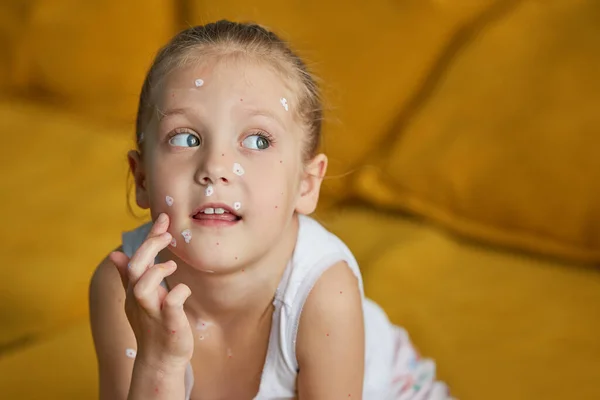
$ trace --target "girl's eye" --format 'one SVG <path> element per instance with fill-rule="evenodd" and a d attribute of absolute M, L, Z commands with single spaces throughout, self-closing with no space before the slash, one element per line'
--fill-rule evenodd
<path fill-rule="evenodd" d="M 258 134 L 257 134 L 246 137 L 242 143 L 244 147 L 251 149 L 258 150 L 263 150 L 268 148 L 271 144 L 269 140 L 263 136 Z"/>
<path fill-rule="evenodd" d="M 179 133 L 171 137 L 168 144 L 179 147 L 196 147 L 200 145 L 200 141 L 198 137 L 192 134 L 188 133 Z"/>

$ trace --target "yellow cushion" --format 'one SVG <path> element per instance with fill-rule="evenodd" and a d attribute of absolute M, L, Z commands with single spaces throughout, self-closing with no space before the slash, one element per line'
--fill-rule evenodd
<path fill-rule="evenodd" d="M 590 0 L 569 2 L 521 2 L 491 16 L 461 38 L 460 46 L 441 63 L 444 69 L 439 75 L 432 74 L 423 89 L 423 98 L 413 110 L 402 110 L 384 145 L 373 153 L 368 167 L 361 172 L 355 182 L 355 191 L 360 197 L 378 205 L 411 211 L 429 217 L 462 234 L 500 244 L 583 262 L 600 262 L 600 159 L 598 155 L 600 116 L 597 109 L 600 102 L 600 25 L 596 17 L 600 12 L 600 2 Z"/>
<path fill-rule="evenodd" d="M 255 21 L 270 28 L 289 41 L 322 81 L 326 109 L 323 147 L 330 159 L 329 173 L 323 188 L 323 201 L 338 200 L 347 194 L 348 175 L 379 145 L 399 107 L 409 104 L 413 95 L 448 41 L 448 37 L 484 9 L 492 1 L 468 1 L 458 7 L 442 2 L 377 0 L 366 2 L 327 1 L 323 2 L 295 2 L 272 0 L 221 0 L 217 2 L 190 0 L 190 23 L 200 24 L 224 18 L 237 21 Z"/>
<path fill-rule="evenodd" d="M 35 400 L 40 399 L 54 400 L 75 399 L 98 399 L 98 383 L 96 359 L 89 324 L 86 318 L 72 326 L 66 327 L 56 335 L 41 341 L 30 347 L 15 353 L 5 354 L 0 359 L 0 386 L 3 399 Z M 122 355 L 125 357 L 125 348 Z"/>
<path fill-rule="evenodd" d="M 27 30 L 22 28 L 27 25 L 28 20 L 33 4 L 34 0 L 4 0 L 0 2 L 0 61 L 0 87 L 5 89 L 9 88 L 13 90 L 17 89 L 17 72 L 19 69 L 19 52 L 23 46 L 23 37 Z"/>
<path fill-rule="evenodd" d="M 20 27 L 25 33 L 21 58 L 20 81 L 28 86 L 32 95 L 37 96 L 40 92 L 80 112 L 99 117 L 126 121 L 130 123 L 134 121 L 138 98 L 144 76 L 155 53 L 175 32 L 175 8 L 171 0 L 134 0 L 123 2 L 116 0 L 105 0 L 98 2 L 89 2 L 73 0 L 37 0 L 27 25 Z"/>
<path fill-rule="evenodd" d="M 0 236 L 2 243 L 2 264 L 0 268 L 0 291 L 2 295 L 0 318 L 0 348 L 28 339 L 87 314 L 87 292 L 89 280 L 95 267 L 109 252 L 120 244 L 120 231 L 132 228 L 140 222 L 127 213 L 125 192 L 127 172 L 126 152 L 130 145 L 129 133 L 101 128 L 84 120 L 46 108 L 4 100 L 0 105 L 0 131 L 5 133 L 0 172 L 2 187 L 0 207 L 4 212 Z"/>
<path fill-rule="evenodd" d="M 512 400 L 600 399 L 600 341 L 596 338 L 600 327 L 600 270 L 506 252 L 459 240 L 418 220 L 391 216 L 359 208 L 350 208 L 325 217 L 326 225 L 346 241 L 357 254 L 363 273 L 366 294 L 384 308 L 393 322 L 405 327 L 422 353 L 436 360 L 440 377 L 449 384 L 455 397 L 461 399 Z M 359 245 L 365 240 L 374 246 L 369 251 Z M 375 231 L 379 225 L 386 234 L 380 235 Z"/>

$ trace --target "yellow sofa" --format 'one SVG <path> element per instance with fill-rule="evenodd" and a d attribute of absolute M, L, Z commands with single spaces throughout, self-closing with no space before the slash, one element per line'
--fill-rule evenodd
<path fill-rule="evenodd" d="M 449 383 L 455 396 L 463 400 L 600 399 L 600 291 L 600 164 L 599 149 L 600 105 L 600 4 L 594 0 L 503 1 L 499 0 L 416 1 L 322 2 L 147 0 L 81 2 L 72 0 L 7 0 L 0 8 L 0 105 L 0 131 L 4 150 L 0 159 L 2 225 L 0 329 L 0 398 L 5 399 L 89 399 L 97 397 L 96 362 L 88 324 L 87 286 L 94 267 L 120 240 L 120 232 L 134 227 L 146 218 L 128 215 L 126 203 L 126 152 L 132 145 L 134 111 L 143 76 L 156 49 L 180 28 L 221 18 L 258 21 L 287 37 L 323 80 L 327 110 L 324 148 L 332 161 L 317 218 L 350 245 L 362 267 L 367 295 L 382 305 L 393 321 L 406 327 L 423 353 L 436 359 L 440 378 Z"/>

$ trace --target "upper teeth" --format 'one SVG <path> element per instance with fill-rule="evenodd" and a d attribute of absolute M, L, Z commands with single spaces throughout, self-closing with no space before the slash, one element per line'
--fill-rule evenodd
<path fill-rule="evenodd" d="M 212 208 L 208 207 L 210 208 L 205 208 L 203 211 L 203 213 L 208 214 L 222 214 L 228 211 L 222 208 Z"/>

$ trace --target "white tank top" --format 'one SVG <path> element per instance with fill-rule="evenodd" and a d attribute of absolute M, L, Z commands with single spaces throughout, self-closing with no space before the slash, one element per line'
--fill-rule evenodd
<path fill-rule="evenodd" d="M 312 218 L 300 215 L 297 242 L 292 256 L 285 270 L 274 297 L 274 309 L 267 353 L 256 400 L 277 400 L 292 399 L 296 397 L 296 381 L 298 370 L 295 348 L 296 338 L 302 309 L 309 293 L 325 270 L 339 261 L 345 261 L 357 278 L 362 298 L 365 324 L 365 370 L 363 400 L 412 399 L 407 393 L 412 390 L 419 399 L 446 399 L 446 397 L 428 397 L 424 391 L 434 393 L 446 388 L 433 381 L 435 373 L 433 363 L 428 360 L 419 360 L 404 331 L 390 323 L 384 311 L 377 305 L 364 297 L 363 282 L 357 262 L 345 244 Z M 140 247 L 151 227 L 149 223 L 123 235 L 123 251 L 130 257 Z M 187 367 L 185 382 L 186 388 L 186 400 L 189 400 L 194 380 L 191 365 Z"/>

